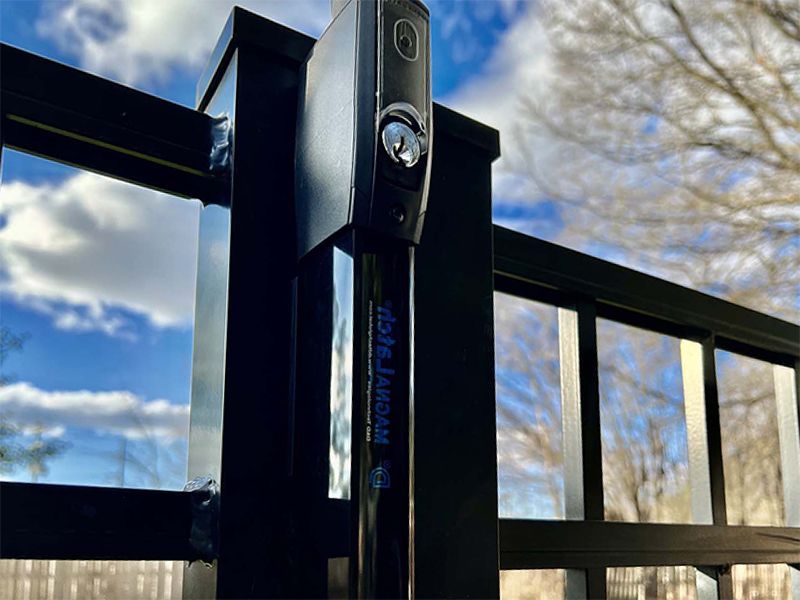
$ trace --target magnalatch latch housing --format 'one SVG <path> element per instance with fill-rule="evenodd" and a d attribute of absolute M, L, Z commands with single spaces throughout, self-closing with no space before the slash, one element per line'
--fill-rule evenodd
<path fill-rule="evenodd" d="M 429 12 L 418 0 L 332 0 L 333 20 L 319 39 L 302 67 L 297 121 L 295 194 L 298 228 L 298 250 L 301 257 L 335 233 L 348 226 L 367 229 L 386 237 L 419 243 L 426 205 L 431 159 L 431 105 Z"/>

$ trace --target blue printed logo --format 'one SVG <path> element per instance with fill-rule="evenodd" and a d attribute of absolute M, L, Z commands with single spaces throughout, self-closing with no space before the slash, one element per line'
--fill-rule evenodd
<path fill-rule="evenodd" d="M 390 475 L 388 470 L 382 466 L 380 466 L 373 469 L 370 473 L 369 478 L 370 488 L 375 489 L 381 489 L 390 488 L 391 484 Z"/>

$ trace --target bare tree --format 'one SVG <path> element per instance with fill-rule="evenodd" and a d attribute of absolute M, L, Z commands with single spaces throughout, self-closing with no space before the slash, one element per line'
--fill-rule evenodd
<path fill-rule="evenodd" d="M 179 440 L 170 440 L 153 431 L 153 423 L 137 409 L 132 409 L 127 416 L 130 431 L 136 435 L 130 440 L 127 432 L 120 432 L 118 451 L 110 453 L 111 458 L 116 464 L 116 469 L 107 474 L 107 480 L 120 487 L 139 486 L 156 489 L 173 486 L 175 482 L 182 482 L 185 478 L 185 470 L 186 446 Z"/>
<path fill-rule="evenodd" d="M 505 167 L 520 181 L 528 180 L 537 197 L 558 203 L 566 226 L 560 241 L 763 311 L 796 321 L 800 315 L 800 4 L 795 0 L 585 0 L 574 2 L 542 0 L 537 9 L 549 40 L 551 75 L 523 99 L 523 118 L 506 138 Z M 669 520 L 689 520 L 679 482 L 685 458 L 675 453 L 681 441 L 663 432 L 684 417 L 676 408 L 680 399 L 664 394 L 665 382 L 657 374 L 669 372 L 677 357 L 640 343 L 601 360 L 601 393 L 604 397 L 604 461 L 607 517 L 628 520 L 659 520 L 666 505 Z M 720 363 L 726 484 L 731 523 L 751 523 L 753 518 L 780 525 L 783 514 L 772 383 L 759 369 Z M 514 344 L 498 354 L 498 367 L 531 372 L 542 365 L 534 358 L 541 337 L 518 320 Z M 529 460 L 544 460 L 558 450 L 549 437 L 529 433 L 536 427 L 518 425 L 527 445 L 550 444 L 546 451 L 529 452 Z M 498 426 L 513 427 L 507 407 L 498 407 Z M 531 385 L 526 392 L 537 402 L 553 402 Z M 528 379 L 550 377 L 547 386 L 558 385 L 552 374 L 541 368 Z M 523 420 L 549 408 L 515 414 Z M 515 348 L 528 347 L 515 360 L 509 356 Z M 498 380 L 523 381 L 505 373 Z M 764 590 L 765 581 L 749 583 Z"/>
<path fill-rule="evenodd" d="M 556 309 L 516 300 L 503 295 L 496 295 L 495 310 L 497 409 L 500 511 L 503 516 L 548 518 L 564 516 L 563 456 L 559 380 L 557 318 Z"/>
<path fill-rule="evenodd" d="M 10 421 L 6 415 L 0 412 L 0 473 L 10 473 L 17 467 L 20 461 L 20 450 L 15 441 L 19 432 L 16 426 Z M 0 387 L 7 385 L 12 378 L 6 373 L 5 365 L 10 353 L 22 351 L 26 336 L 16 334 L 3 325 L 0 329 Z"/>
<path fill-rule="evenodd" d="M 684 406 L 679 377 L 679 346 L 677 340 L 608 322 L 601 322 L 598 332 L 605 510 L 607 519 L 637 522 L 691 522 L 689 491 L 687 447 Z"/>
<path fill-rule="evenodd" d="M 598 335 L 606 519 L 636 522 L 689 522 L 688 465 L 683 403 L 678 373 L 680 366 L 677 341 L 610 323 L 602 323 Z M 497 420 L 501 513 L 518 517 L 564 517 L 564 467 L 558 343 L 558 320 L 555 308 L 497 295 L 496 300 Z"/>
<path fill-rule="evenodd" d="M 38 482 L 40 477 L 47 475 L 49 473 L 48 460 L 61 454 L 69 447 L 69 443 L 56 439 L 47 439 L 45 436 L 45 430 L 40 424 L 33 428 L 33 438 L 29 443 L 21 445 L 18 453 L 19 459 L 19 463 L 25 466 L 30 474 L 32 483 Z"/>
<path fill-rule="evenodd" d="M 5 372 L 5 364 L 9 356 L 15 352 L 21 352 L 28 336 L 24 334 L 17 334 L 7 327 L 0 325 L 0 386 L 7 385 L 12 378 Z"/>
<path fill-rule="evenodd" d="M 518 158 L 511 166 L 532 179 L 541 192 L 570 209 L 564 237 L 569 244 L 601 246 L 611 256 L 749 306 L 797 321 L 800 312 L 800 4 L 793 0 L 583 0 L 577 3 L 543 0 L 540 16 L 549 36 L 554 75 L 540 92 L 525 101 L 529 123 L 517 132 Z M 753 368 L 727 368 L 723 363 L 719 374 L 724 389 L 723 429 L 737 433 L 726 440 L 726 465 L 732 517 L 740 520 L 758 513 L 777 524 L 782 520 L 780 477 L 771 378 Z M 615 435 L 626 435 L 622 460 L 632 459 L 638 439 L 651 435 L 640 431 L 634 440 L 624 426 Z M 663 355 L 650 352 L 640 372 L 658 372 Z M 762 496 L 757 510 L 744 500 L 757 483 Z M 609 387 L 621 389 L 631 385 L 617 373 Z M 558 152 L 541 152 L 544 140 L 557 146 Z"/>
<path fill-rule="evenodd" d="M 550 42 L 553 76 L 524 102 L 526 120 L 518 127 L 509 169 L 531 179 L 542 196 L 559 202 L 568 216 L 564 240 L 573 245 L 602 247 L 613 257 L 755 308 L 796 320 L 800 310 L 800 5 L 794 0 L 584 0 L 580 2 L 542 1 L 541 16 Z"/>
<path fill-rule="evenodd" d="M 11 473 L 19 467 L 27 468 L 33 482 L 37 482 L 40 476 L 48 474 L 47 461 L 63 453 L 70 445 L 60 440 L 47 439 L 41 426 L 35 427 L 33 433 L 34 439 L 27 444 L 19 440 L 25 432 L 5 414 L 0 413 L 0 473 Z M 10 354 L 14 352 L 21 352 L 28 337 L 26 334 L 18 334 L 6 327 L 0 325 L 0 387 L 7 385 L 13 379 L 5 370 L 5 364 Z"/>

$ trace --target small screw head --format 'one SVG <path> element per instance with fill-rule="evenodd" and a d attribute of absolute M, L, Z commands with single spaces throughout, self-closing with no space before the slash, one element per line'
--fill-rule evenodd
<path fill-rule="evenodd" d="M 405 219 L 406 213 L 405 209 L 402 205 L 396 204 L 391 207 L 389 211 L 390 215 L 397 224 L 401 224 Z"/>

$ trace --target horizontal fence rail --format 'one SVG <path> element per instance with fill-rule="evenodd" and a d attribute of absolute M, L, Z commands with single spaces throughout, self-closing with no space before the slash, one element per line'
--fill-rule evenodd
<path fill-rule="evenodd" d="M 105 559 L 128 560 L 192 560 L 198 557 L 190 542 L 192 523 L 192 497 L 188 492 L 0 482 L 0 559 Z"/>
<path fill-rule="evenodd" d="M 631 523 L 600 521 L 549 521 L 500 519 L 500 569 L 586 568 L 603 567 L 691 565 L 708 566 L 735 564 L 791 563 L 800 559 L 800 528 Z"/>
<path fill-rule="evenodd" d="M 563 305 L 587 297 L 595 300 L 598 316 L 688 339 L 703 340 L 710 332 L 716 335 L 716 347 L 791 366 L 800 358 L 800 326 L 664 280 L 498 226 L 494 226 L 495 282 L 497 290 Z"/>
<path fill-rule="evenodd" d="M 215 522 L 194 522 L 192 492 L 5 482 L 0 482 L 0 559 L 117 560 L 197 560 L 203 558 L 189 540 L 194 526 L 202 528 L 205 535 Z M 349 502 L 342 500 L 328 500 L 322 521 L 326 523 L 325 551 L 331 556 L 348 556 Z"/>
<path fill-rule="evenodd" d="M 0 44 L 0 103 L 2 144 L 7 147 L 114 177 L 186 198 L 196 198 L 208 203 L 221 202 L 224 197 L 224 183 L 210 171 L 213 119 L 208 115 L 5 44 Z"/>

